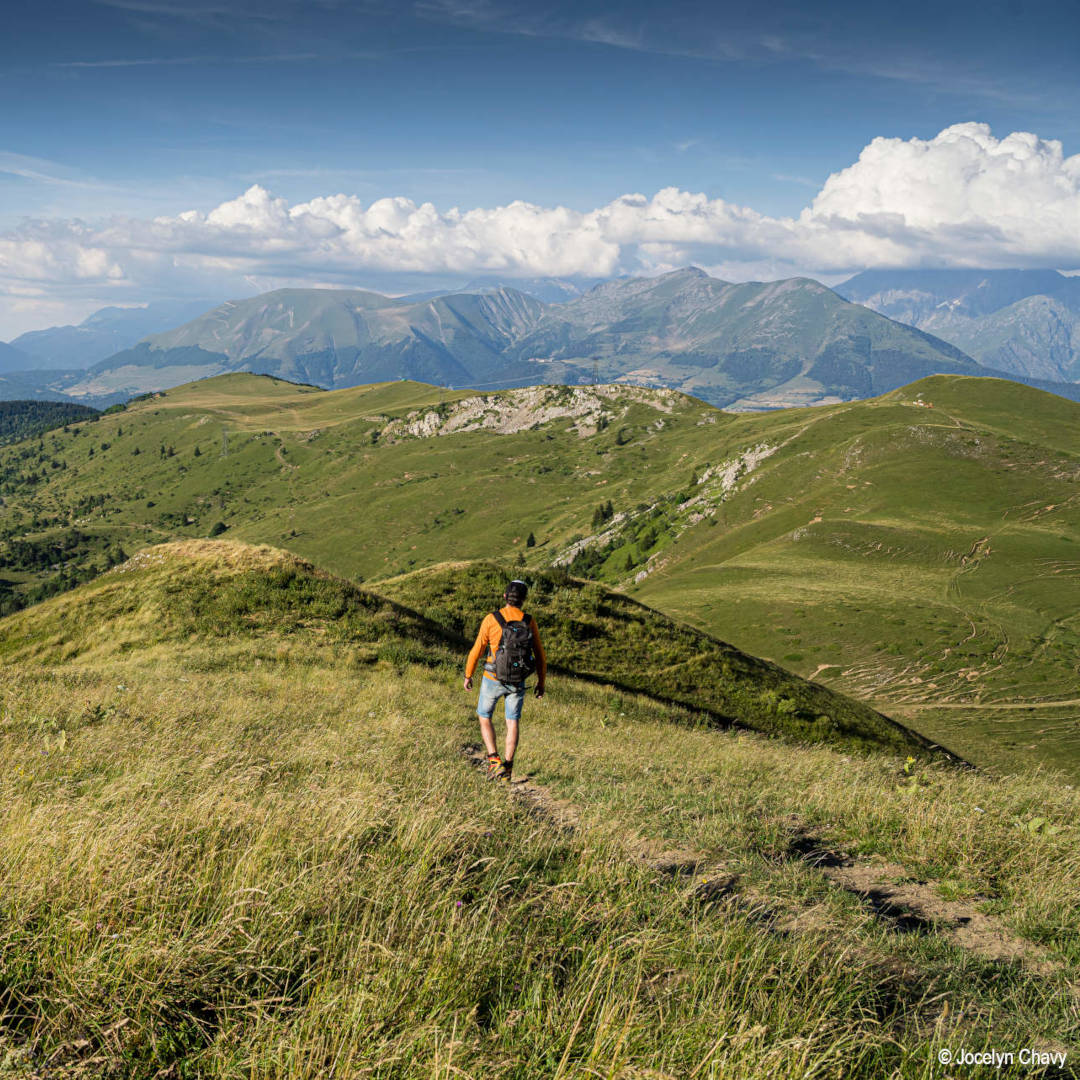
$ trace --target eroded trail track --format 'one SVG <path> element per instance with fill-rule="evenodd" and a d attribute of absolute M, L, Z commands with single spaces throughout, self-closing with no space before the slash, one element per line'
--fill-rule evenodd
<path fill-rule="evenodd" d="M 896 931 L 938 934 L 953 944 L 988 960 L 1019 963 L 1030 972 L 1046 975 L 1061 971 L 1062 965 L 1050 958 L 1044 949 L 1014 933 L 998 919 L 984 912 L 979 905 L 990 898 L 984 897 L 967 900 L 946 900 L 936 882 L 917 878 L 898 863 L 879 860 L 858 859 L 828 846 L 821 833 L 796 823 L 788 854 L 814 867 L 832 884 L 861 898 L 876 917 Z"/>
<path fill-rule="evenodd" d="M 687 849 L 669 849 L 639 835 L 631 834 L 624 837 L 624 842 L 632 859 L 648 866 L 662 876 L 675 880 L 714 881 L 718 869 L 705 853 Z M 581 828 L 581 815 L 570 802 L 558 798 L 547 788 L 527 775 L 514 779 L 508 787 L 508 795 L 528 807 L 530 814 L 561 831 L 576 832 Z M 462 747 L 462 753 L 475 768 L 483 769 L 487 763 L 483 748 L 472 743 Z"/>
<path fill-rule="evenodd" d="M 982 909 L 989 897 L 954 900 L 944 898 L 939 882 L 918 877 L 900 864 L 879 859 L 856 857 L 831 844 L 824 831 L 810 826 L 793 816 L 786 821 L 787 846 L 774 854 L 777 868 L 795 861 L 815 870 L 829 885 L 860 898 L 871 915 L 890 933 L 932 935 L 985 961 L 1018 966 L 1031 975 L 1048 977 L 1060 975 L 1065 966 L 1040 946 L 1012 931 L 1003 921 Z M 812 933 L 824 930 L 814 908 L 788 909 L 758 884 L 744 886 L 740 872 L 702 851 L 667 849 L 631 831 L 624 840 L 629 859 L 655 870 L 658 881 L 688 888 L 689 897 L 698 902 L 736 909 L 778 934 Z M 578 809 L 526 775 L 508 786 L 508 796 L 526 805 L 533 816 L 560 831 L 579 832 L 584 828 Z M 482 748 L 470 743 L 461 750 L 475 768 L 483 768 L 486 761 Z M 1066 986 L 1076 1006 L 1080 1006 L 1080 987 L 1069 982 Z"/>

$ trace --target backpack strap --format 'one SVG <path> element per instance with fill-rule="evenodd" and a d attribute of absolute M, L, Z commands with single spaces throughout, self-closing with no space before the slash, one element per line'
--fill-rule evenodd
<path fill-rule="evenodd" d="M 495 618 L 501 629 L 505 629 L 508 624 L 506 620 L 502 615 L 500 610 L 494 610 L 492 613 L 493 617 Z M 520 621 L 526 625 L 530 632 L 530 636 L 532 636 L 531 617 L 529 614 L 523 611 L 521 620 Z"/>
<path fill-rule="evenodd" d="M 496 609 L 491 613 L 499 625 L 501 629 L 505 630 L 507 623 L 500 611 Z M 487 660 L 484 665 L 485 671 L 492 673 L 496 671 L 494 662 Z"/>

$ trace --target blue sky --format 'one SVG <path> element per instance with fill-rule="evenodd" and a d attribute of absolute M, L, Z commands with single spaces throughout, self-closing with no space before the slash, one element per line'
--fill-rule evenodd
<path fill-rule="evenodd" d="M 984 124 L 980 152 L 1002 156 L 987 140 L 1027 132 L 1041 139 L 1040 184 L 1080 183 L 1080 93 L 1080 5 L 1007 0 L 958 4 L 859 5 L 643 3 L 530 4 L 483 0 L 431 0 L 410 4 L 324 0 L 47 0 L 6 9 L 0 49 L 0 336 L 104 303 L 285 282 L 376 284 L 428 273 L 661 270 L 684 255 L 733 275 L 781 276 L 792 269 L 835 277 L 866 264 L 1058 264 L 1072 257 L 1067 244 L 982 243 L 958 253 L 922 234 L 915 248 L 894 231 L 888 247 L 857 246 L 831 263 L 819 235 L 779 238 L 769 223 L 795 220 L 875 139 L 927 143 L 957 124 Z M 304 237 L 297 236 L 287 209 L 341 193 L 362 207 L 396 196 L 439 212 L 492 210 L 518 201 L 587 215 L 628 194 L 654 195 L 671 188 L 764 217 L 752 240 L 725 217 L 718 244 L 645 231 L 601 245 L 577 244 L 578 259 L 519 251 L 520 244 L 543 245 L 547 218 L 534 222 L 520 241 L 514 219 L 448 246 L 409 215 L 393 253 L 354 240 L 321 263 L 316 252 L 327 229 L 349 230 L 338 215 L 306 215 Z M 162 241 L 149 222 L 228 205 L 254 186 L 275 203 L 199 224 L 178 226 Z M 895 208 L 870 191 L 878 182 L 863 170 L 859 212 L 919 218 L 906 193 Z M 995 212 L 1018 216 L 1007 191 L 978 215 L 1001 234 Z M 1046 233 L 1070 232 L 1070 202 L 1046 212 Z M 263 229 L 265 244 L 234 253 L 229 238 Z M 949 184 L 948 162 L 935 150 L 934 176 Z M 288 242 L 268 223 L 267 213 L 289 224 Z M 980 163 L 953 157 L 953 166 L 967 174 Z M 488 242 L 495 255 L 472 250 Z"/>

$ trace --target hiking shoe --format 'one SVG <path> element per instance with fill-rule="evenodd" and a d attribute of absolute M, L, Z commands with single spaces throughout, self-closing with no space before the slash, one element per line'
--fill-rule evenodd
<path fill-rule="evenodd" d="M 499 781 L 503 781 L 509 783 L 512 775 L 513 761 L 501 761 L 499 769 L 494 773 L 494 778 Z"/>
<path fill-rule="evenodd" d="M 498 777 L 504 766 L 498 754 L 488 754 L 486 764 L 486 775 L 488 779 L 494 779 Z"/>

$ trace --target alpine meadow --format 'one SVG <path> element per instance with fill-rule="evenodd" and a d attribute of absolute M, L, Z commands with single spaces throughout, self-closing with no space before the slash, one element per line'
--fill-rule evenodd
<path fill-rule="evenodd" d="M 179 387 L 2 447 L 7 615 L 0 623 L 5 801 L 2 1038 L 10 1076 L 936 1076 L 940 1048 L 1023 1045 L 1065 1062 L 1076 1037 L 1078 963 L 1076 608 L 1079 405 L 1006 381 L 940 375 L 868 401 L 763 414 L 729 414 L 676 392 L 623 386 L 535 387 L 482 395 L 402 382 L 332 391 L 237 373 Z M 460 668 L 476 624 L 511 576 L 526 579 L 549 659 L 550 694 L 528 707 L 512 790 L 479 775 L 473 701 L 460 690 Z"/>
<path fill-rule="evenodd" d="M 1078 0 L 938 0 L 933 4 L 567 0 L 38 0 L 6 6 L 0 68 L 0 1080 L 1080 1080 L 1080 26 Z"/>

